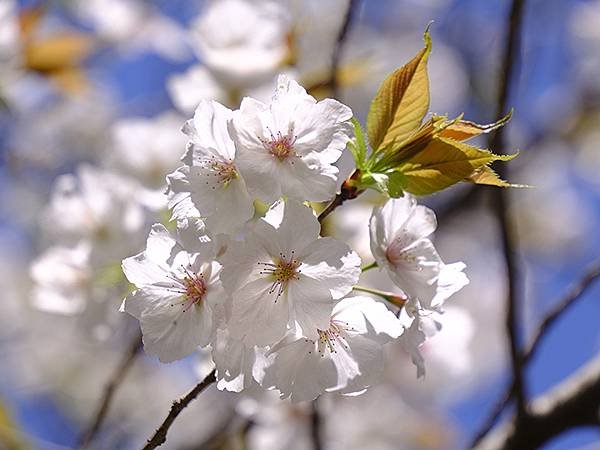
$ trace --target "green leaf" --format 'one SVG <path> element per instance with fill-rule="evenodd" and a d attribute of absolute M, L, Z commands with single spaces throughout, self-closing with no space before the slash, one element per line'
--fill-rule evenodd
<path fill-rule="evenodd" d="M 360 170 L 364 170 L 366 166 L 366 162 L 367 148 L 363 131 L 359 121 L 352 117 L 351 121 L 353 125 L 354 129 L 355 140 L 348 143 L 348 148 L 352 154 L 355 162 L 355 166 Z"/>
<path fill-rule="evenodd" d="M 513 184 L 501 179 L 493 169 L 487 166 L 482 166 L 474 171 L 470 176 L 464 180 L 470 182 L 477 184 L 489 185 L 493 186 L 502 187 L 525 188 L 531 187 L 532 186 L 521 184 Z"/>
<path fill-rule="evenodd" d="M 404 175 L 398 172 L 380 173 L 362 172 L 360 178 L 357 182 L 357 186 L 361 189 L 368 189 L 366 188 L 374 189 L 389 197 L 398 198 L 403 196 L 406 179 Z"/>
<path fill-rule="evenodd" d="M 496 122 L 491 124 L 483 125 L 464 120 L 458 120 L 451 124 L 450 124 L 440 131 L 439 136 L 449 138 L 460 141 L 464 141 L 483 134 L 488 133 L 499 128 L 507 123 L 512 117 L 512 109 L 506 116 Z"/>
<path fill-rule="evenodd" d="M 405 175 L 399 172 L 393 172 L 388 175 L 388 195 L 393 198 L 399 198 L 403 196 L 404 191 L 407 181 Z"/>
<path fill-rule="evenodd" d="M 367 119 L 367 132 L 371 146 L 375 152 L 405 140 L 418 128 L 429 108 L 429 82 L 427 72 L 427 62 L 431 49 L 431 40 L 428 26 L 424 34 L 425 46 L 411 61 L 388 76 L 382 83 L 371 104 Z"/>
<path fill-rule="evenodd" d="M 486 150 L 480 149 L 448 138 L 434 137 L 426 147 L 403 164 L 397 169 L 406 176 L 405 191 L 420 195 L 425 195 L 437 192 L 471 176 L 479 168 L 487 165 L 494 161 L 509 161 L 518 155 L 496 155 Z"/>

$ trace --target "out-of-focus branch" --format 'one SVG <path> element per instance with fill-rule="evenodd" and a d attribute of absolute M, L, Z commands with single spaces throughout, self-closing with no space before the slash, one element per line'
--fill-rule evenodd
<path fill-rule="evenodd" d="M 557 319 L 571 307 L 600 276 L 600 260 L 590 266 L 580 280 L 571 286 L 566 294 L 546 315 L 537 330 L 529 346 L 522 356 L 526 363 L 536 354 L 539 347 L 539 344 L 543 337 L 555 323 Z"/>
<path fill-rule="evenodd" d="M 79 448 L 82 450 L 88 448 L 98 433 L 106 417 L 113 399 L 116 391 L 124 379 L 126 375 L 132 366 L 142 346 L 141 334 L 139 332 L 132 340 L 120 363 L 109 380 L 106 386 L 96 413 L 80 439 L 80 444 Z"/>
<path fill-rule="evenodd" d="M 314 450 L 322 450 L 323 447 L 321 435 L 322 423 L 320 412 L 318 406 L 318 401 L 314 400 L 311 405 L 310 426 L 310 432 Z"/>
<path fill-rule="evenodd" d="M 332 61 L 330 75 L 330 79 L 324 84 L 329 86 L 332 92 L 332 98 L 339 98 L 339 68 L 342 52 L 351 23 L 359 5 L 359 0 L 349 0 L 349 2 L 343 22 L 338 34 L 332 57 Z"/>
<path fill-rule="evenodd" d="M 507 189 L 493 189 L 492 194 L 492 208 L 500 229 L 502 248 L 507 272 L 508 290 L 505 326 L 509 341 L 512 370 L 514 379 L 514 392 L 516 399 L 518 416 L 526 414 L 526 396 L 523 375 L 522 359 L 519 348 L 519 316 L 518 312 L 519 298 L 517 286 L 519 273 L 515 259 L 516 249 L 516 237 L 510 223 L 510 200 Z M 500 70 L 501 74 L 496 113 L 497 120 L 501 119 L 508 108 L 509 89 L 516 77 L 518 52 L 520 41 L 522 19 L 525 0 L 512 0 L 508 26 L 508 34 L 503 54 L 503 61 Z M 505 144 L 504 140 L 505 127 L 501 127 L 489 136 L 489 149 L 503 155 Z M 498 168 L 498 173 L 501 178 L 508 178 L 508 168 L 506 164 Z"/>
<path fill-rule="evenodd" d="M 525 450 L 536 449 L 567 430 L 582 426 L 600 426 L 600 357 L 596 357 L 583 368 L 546 394 L 534 400 L 529 407 L 527 416 L 519 417 L 515 416 L 511 422 L 495 430 L 490 434 L 477 446 L 475 450 L 507 450 L 514 449 Z"/>
<path fill-rule="evenodd" d="M 579 300 L 592 285 L 594 281 L 600 278 L 600 260 L 591 264 L 581 279 L 576 282 L 570 287 L 565 295 L 561 298 L 544 318 L 534 335 L 527 349 L 522 355 L 522 362 L 523 366 L 527 365 L 536 353 L 539 346 L 544 337 L 560 317 L 573 305 Z M 510 384 L 484 424 L 473 440 L 469 448 L 476 447 L 492 428 L 502 412 L 509 402 L 514 392 L 515 386 L 514 379 Z"/>
<path fill-rule="evenodd" d="M 216 381 L 216 369 L 212 369 L 214 370 L 210 373 L 191 390 L 186 395 L 175 401 L 173 403 L 169 413 L 161 425 L 156 430 L 152 437 L 147 442 L 143 449 L 144 450 L 151 450 L 161 446 L 164 442 L 165 444 L 168 431 L 171 426 L 180 413 L 206 388 Z"/>

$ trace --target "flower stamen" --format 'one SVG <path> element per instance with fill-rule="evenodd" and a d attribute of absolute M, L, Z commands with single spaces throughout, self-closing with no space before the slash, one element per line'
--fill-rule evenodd
<path fill-rule="evenodd" d="M 211 158 L 203 161 L 202 166 L 211 172 L 207 176 L 213 179 L 209 179 L 205 182 L 208 186 L 214 181 L 215 182 L 212 187 L 213 191 L 219 185 L 227 186 L 230 182 L 238 177 L 238 172 L 232 160 L 219 160 L 212 156 Z"/>
<path fill-rule="evenodd" d="M 271 294 L 277 292 L 275 302 L 276 302 L 286 289 L 290 280 L 295 279 L 299 279 L 299 274 L 301 271 L 299 270 L 300 262 L 294 258 L 294 251 L 292 251 L 289 259 L 282 253 L 279 254 L 279 258 L 275 261 L 271 263 L 258 262 L 261 267 L 260 274 L 263 275 L 269 275 L 274 280 L 268 292 Z"/>
<path fill-rule="evenodd" d="M 326 330 L 317 330 L 319 337 L 317 344 L 317 350 L 320 355 L 324 356 L 326 348 L 331 353 L 337 353 L 337 347 L 340 343 L 344 348 L 348 349 L 349 347 L 342 333 L 345 331 L 353 331 L 354 329 L 346 322 L 342 322 L 338 320 L 331 320 L 330 327 Z"/>
<path fill-rule="evenodd" d="M 291 156 L 297 156 L 293 148 L 297 138 L 294 134 L 294 129 L 293 125 L 290 125 L 287 135 L 283 135 L 279 130 L 274 136 L 273 131 L 269 130 L 270 135 L 270 139 L 259 138 L 266 150 L 267 150 L 280 161 L 283 161 Z"/>
<path fill-rule="evenodd" d="M 180 293 L 182 297 L 180 302 L 172 303 L 171 306 L 181 305 L 183 308 L 182 312 L 187 312 L 192 306 L 200 304 L 204 299 L 207 291 L 206 283 L 203 274 L 196 274 L 184 267 L 183 269 L 186 275 L 182 280 L 177 280 L 180 287 L 173 286 L 171 289 L 172 292 Z"/>

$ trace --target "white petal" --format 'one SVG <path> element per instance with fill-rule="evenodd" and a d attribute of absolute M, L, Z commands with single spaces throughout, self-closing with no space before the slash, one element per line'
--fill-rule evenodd
<path fill-rule="evenodd" d="M 347 323 L 355 330 L 382 344 L 399 337 L 403 333 L 403 328 L 401 323 L 398 319 L 384 304 L 366 296 L 355 296 L 342 299 L 335 307 L 333 313 L 333 319 Z"/>
<path fill-rule="evenodd" d="M 337 177 L 339 170 L 334 166 L 319 164 L 313 164 L 312 158 L 307 157 L 305 158 L 295 158 L 279 163 L 278 172 L 277 176 L 280 182 L 282 195 L 285 195 L 292 199 L 299 201 L 313 201 L 318 202 L 331 200 L 335 196 L 337 185 Z"/>
<path fill-rule="evenodd" d="M 328 237 L 317 240 L 304 249 L 304 253 L 300 254 L 298 259 L 302 262 L 300 269 L 303 276 L 309 277 L 320 282 L 323 289 L 328 289 L 334 299 L 338 299 L 348 294 L 357 282 L 361 272 L 360 267 L 361 262 L 360 257 L 345 244 L 333 238 Z"/>
<path fill-rule="evenodd" d="M 138 287 L 142 287 L 156 283 L 168 282 L 168 268 L 167 261 L 176 245 L 176 241 L 172 238 L 164 226 L 156 223 L 151 230 L 147 242 L 147 247 L 145 251 L 137 255 L 123 260 L 122 267 L 127 279 Z"/>
<path fill-rule="evenodd" d="M 166 302 L 161 304 L 157 304 L 143 311 L 141 319 L 141 326 L 145 350 L 150 354 L 156 354 L 161 362 L 171 362 L 182 358 L 194 352 L 198 346 L 204 346 L 208 344 L 213 331 L 211 313 L 205 304 L 195 306 L 184 312 L 178 311 L 177 306 L 172 307 Z"/>
<path fill-rule="evenodd" d="M 336 370 L 331 359 L 322 357 L 315 350 L 315 342 L 305 339 L 300 339 L 277 349 L 273 364 L 266 371 L 263 383 L 265 387 L 275 386 L 280 392 L 282 399 L 291 397 L 292 402 L 307 401 L 313 400 L 324 392 L 326 388 L 336 384 Z"/>
<path fill-rule="evenodd" d="M 329 324 L 331 315 L 335 302 L 326 286 L 321 285 L 321 281 L 301 275 L 299 280 L 291 280 L 288 285 L 287 290 L 293 319 L 297 322 L 301 329 L 304 336 L 313 339 L 317 339 L 318 335 L 316 330 L 323 330 L 329 328 Z"/>
<path fill-rule="evenodd" d="M 270 262 L 271 258 L 264 248 L 260 246 L 255 236 L 249 235 L 244 242 L 236 241 L 231 242 L 224 255 L 220 258 L 223 268 L 220 277 L 226 292 L 233 293 L 239 289 L 250 279 L 263 278 L 259 273 L 262 269 L 258 263 L 261 262 Z M 270 225 L 264 224 L 269 227 L 274 231 Z"/>
<path fill-rule="evenodd" d="M 384 206 L 374 208 L 370 223 L 371 247 L 372 253 L 379 265 L 383 267 L 388 265 L 388 258 L 393 259 L 402 253 L 416 242 L 431 234 L 436 228 L 435 214 L 428 208 L 416 204 L 415 198 L 407 194 L 402 198 L 388 200 Z"/>
<path fill-rule="evenodd" d="M 211 230 L 215 230 L 219 233 L 232 234 L 239 230 L 241 226 L 251 219 L 254 214 L 254 207 L 253 202 L 248 193 L 244 182 L 240 177 L 231 181 L 217 192 L 216 197 L 216 211 L 209 217 L 205 220 Z"/>
<path fill-rule="evenodd" d="M 207 345 L 212 334 L 214 332 L 210 310 L 205 303 L 193 306 L 184 311 L 184 307 L 181 303 L 181 295 L 172 292 L 164 288 L 149 286 L 133 293 L 125 300 L 124 307 L 125 311 L 137 318 L 140 322 L 143 336 L 144 348 L 148 354 L 156 354 L 161 362 L 171 362 L 184 357 L 193 352 L 199 346 Z"/>
<path fill-rule="evenodd" d="M 317 240 L 320 232 L 320 225 L 314 213 L 313 209 L 294 201 L 288 200 L 285 204 L 284 214 L 280 225 L 277 230 L 277 235 L 281 249 L 295 249 L 296 254 Z"/>
<path fill-rule="evenodd" d="M 244 148 L 238 154 L 236 161 L 240 171 L 246 183 L 248 190 L 253 197 L 257 197 L 267 203 L 271 203 L 282 196 L 281 187 L 281 171 L 282 163 L 264 149 L 262 143 L 254 144 L 243 143 L 246 141 L 240 141 L 242 144 L 236 144 L 238 148 Z"/>
<path fill-rule="evenodd" d="M 243 340 L 246 345 L 255 346 L 262 346 L 271 345 L 283 337 L 286 331 L 289 318 L 289 309 L 287 296 L 285 292 L 277 298 L 276 292 L 270 292 L 273 283 L 264 278 L 252 281 L 241 288 L 232 295 L 232 315 L 229 327 L 231 333 L 234 338 Z"/>
<path fill-rule="evenodd" d="M 329 392 L 338 391 L 345 393 L 353 393 L 364 389 L 377 381 L 383 369 L 383 349 L 382 344 L 370 339 L 366 336 L 362 335 L 348 336 L 345 340 L 347 347 L 339 345 L 334 353 L 331 353 L 331 358 L 335 365 L 337 373 L 337 384 L 328 389 Z"/>
<path fill-rule="evenodd" d="M 460 290 L 469 283 L 469 278 L 462 272 L 466 267 L 464 263 L 460 262 L 450 264 L 444 264 L 440 267 L 440 271 L 437 280 L 436 293 L 433 299 L 432 299 L 430 307 L 434 308 L 438 308 L 451 296 Z"/>
<path fill-rule="evenodd" d="M 233 112 L 216 101 L 202 100 L 196 109 L 193 120 L 193 128 L 192 142 L 207 152 L 214 153 L 222 158 L 226 160 L 233 160 L 235 155 L 235 148 L 232 140 L 229 135 L 227 125 L 232 116 Z"/>
<path fill-rule="evenodd" d="M 393 282 L 410 296 L 419 298 L 422 302 L 429 303 L 436 293 L 436 283 L 440 268 L 443 264 L 432 243 L 427 239 L 422 239 L 413 244 L 394 260 L 395 265 L 387 264 L 388 272 Z"/>

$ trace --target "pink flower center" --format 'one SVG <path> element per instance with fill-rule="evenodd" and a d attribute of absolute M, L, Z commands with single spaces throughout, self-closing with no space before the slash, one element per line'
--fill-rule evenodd
<path fill-rule="evenodd" d="M 208 288 L 207 284 L 202 273 L 196 274 L 188 268 L 181 266 L 185 273 L 183 279 L 173 275 L 168 277 L 175 282 L 169 289 L 170 291 L 181 295 L 178 300 L 173 301 L 170 305 L 172 307 L 182 307 L 182 312 L 187 312 L 195 305 L 199 305 L 205 298 Z M 174 321 L 175 325 L 178 321 Z"/>
<path fill-rule="evenodd" d="M 412 252 L 407 250 L 407 243 L 402 239 L 394 239 L 390 244 L 386 250 L 386 257 L 390 263 L 394 266 L 399 266 L 408 263 L 412 263 L 416 260 L 416 256 Z"/>
<path fill-rule="evenodd" d="M 284 136 L 279 130 L 274 136 L 273 131 L 269 130 L 270 135 L 270 139 L 260 139 L 265 149 L 280 161 L 284 160 L 291 156 L 297 156 L 293 148 L 297 138 L 293 133 L 293 126 L 290 126 L 288 133 Z"/>

